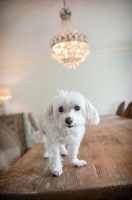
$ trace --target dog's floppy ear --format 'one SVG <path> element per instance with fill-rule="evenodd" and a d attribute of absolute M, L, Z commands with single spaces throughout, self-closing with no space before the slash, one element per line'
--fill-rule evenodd
<path fill-rule="evenodd" d="M 97 111 L 94 107 L 90 102 L 90 101 L 86 99 L 86 117 L 88 122 L 90 122 L 90 124 L 95 124 L 96 126 L 99 122 L 100 121 L 98 112 Z"/>
<path fill-rule="evenodd" d="M 45 120 L 48 121 L 49 121 L 50 116 L 53 115 L 53 107 L 52 103 L 48 105 L 45 111 L 45 115 L 44 113 L 45 117 Z"/>

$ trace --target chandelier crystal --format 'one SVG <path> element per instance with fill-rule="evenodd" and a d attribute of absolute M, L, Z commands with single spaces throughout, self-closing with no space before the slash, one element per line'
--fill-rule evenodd
<path fill-rule="evenodd" d="M 89 52 L 88 38 L 86 37 L 87 36 L 79 35 L 77 31 L 74 27 L 71 20 L 71 13 L 69 9 L 65 7 L 65 0 L 64 3 L 64 9 L 63 7 L 60 13 L 61 21 L 61 26 L 60 31 L 58 37 L 53 38 L 51 42 L 51 54 L 52 58 L 56 60 L 60 63 L 64 65 L 64 67 L 68 68 L 69 69 L 76 69 L 76 68 L 80 63 L 84 61 L 87 56 L 88 56 L 90 51 Z"/>

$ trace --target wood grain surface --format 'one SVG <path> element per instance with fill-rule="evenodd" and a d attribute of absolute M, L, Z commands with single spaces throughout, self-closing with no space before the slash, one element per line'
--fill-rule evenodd
<path fill-rule="evenodd" d="M 75 200 L 86 199 L 90 200 L 99 199 L 113 200 L 124 199 L 131 199 L 132 195 L 132 119 L 115 116 L 101 117 L 101 123 L 97 126 L 87 125 L 86 132 L 83 141 L 82 141 L 78 157 L 87 161 L 87 166 L 80 168 L 74 167 L 70 162 L 68 156 L 64 157 L 64 161 L 63 174 L 59 177 L 54 177 L 48 169 L 48 160 L 43 158 L 43 144 L 38 144 L 25 154 L 20 160 L 16 162 L 14 166 L 2 176 L 0 178 L 0 199 L 4 199 L 8 198 L 15 199 L 60 199 L 71 199 Z"/>

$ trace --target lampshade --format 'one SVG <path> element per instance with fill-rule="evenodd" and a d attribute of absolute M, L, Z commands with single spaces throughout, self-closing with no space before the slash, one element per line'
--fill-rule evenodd
<path fill-rule="evenodd" d="M 0 87 L 0 100 L 4 100 L 12 98 L 12 96 L 10 88 L 6 87 Z"/>

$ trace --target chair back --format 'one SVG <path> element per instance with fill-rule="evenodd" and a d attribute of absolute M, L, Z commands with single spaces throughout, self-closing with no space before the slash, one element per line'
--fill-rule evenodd
<path fill-rule="evenodd" d="M 14 131 L 9 127 L 7 125 L 0 121 L 0 175 L 1 175 L 10 168 L 12 164 L 20 158 L 23 153 L 23 149 L 20 141 L 18 137 Z"/>
<path fill-rule="evenodd" d="M 31 124 L 34 130 L 37 131 L 38 130 L 38 126 L 39 114 L 38 113 L 30 112 L 29 114 L 28 112 L 28 117 Z"/>
<path fill-rule="evenodd" d="M 128 118 L 132 118 L 132 102 L 130 102 L 127 107 L 124 113 L 124 117 Z"/>
<path fill-rule="evenodd" d="M 123 116 L 124 114 L 124 112 L 125 102 L 122 102 L 118 107 L 117 112 L 116 110 L 116 115 Z"/>

